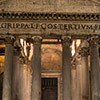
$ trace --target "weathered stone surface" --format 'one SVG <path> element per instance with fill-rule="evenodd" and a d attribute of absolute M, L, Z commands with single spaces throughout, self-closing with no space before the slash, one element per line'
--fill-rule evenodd
<path fill-rule="evenodd" d="M 4 66 L 5 64 L 4 73 L 3 86 L 3 92 L 2 99 L 5 100 L 11 100 L 12 92 L 12 75 L 13 61 L 13 51 L 14 49 L 12 44 L 14 43 L 11 43 L 12 39 L 11 38 L 7 38 L 8 42 L 7 40 L 5 51 L 5 62 Z"/>
<path fill-rule="evenodd" d="M 44 71 L 53 72 L 57 71 L 55 72 L 60 71 L 61 71 L 62 67 L 62 54 L 61 45 L 55 45 L 51 44 L 53 45 L 42 45 L 42 56 L 41 54 L 42 58 L 41 61 L 42 59 L 41 65 L 42 63 L 42 69 L 43 73 Z"/>
<path fill-rule="evenodd" d="M 32 61 L 31 65 L 32 69 L 32 86 L 31 89 L 32 87 L 31 91 L 32 89 L 31 93 L 32 91 L 31 95 L 32 93 L 31 100 L 41 100 L 41 42 L 42 38 L 39 36 L 35 36 L 37 37 L 33 37 L 33 42 L 34 50 L 32 59 L 31 63 Z"/>
<path fill-rule="evenodd" d="M 17 87 L 16 91 L 17 95 L 16 93 L 16 99 L 19 100 L 31 100 L 31 79 L 32 81 L 31 72 L 30 65 L 29 64 L 25 65 L 27 64 L 20 64 L 19 70 L 18 68 L 17 70 L 19 74 L 18 77 L 19 75 L 17 82 L 16 81 Z M 23 91 L 24 91 L 24 92 L 23 93 Z"/>
<path fill-rule="evenodd" d="M 99 12 L 100 10 L 100 1 L 98 0 L 1 0 L 0 3 L 0 9 L 2 9 L 6 11 L 25 11 L 29 12 L 27 11 L 34 12 Z"/>

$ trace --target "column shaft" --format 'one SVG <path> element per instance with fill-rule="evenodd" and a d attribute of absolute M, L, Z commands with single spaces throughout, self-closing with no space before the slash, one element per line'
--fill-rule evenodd
<path fill-rule="evenodd" d="M 4 72 L 3 87 L 3 93 L 2 100 L 12 100 L 11 95 L 12 95 L 11 90 L 12 92 L 12 75 L 13 61 L 13 47 L 12 42 L 9 37 L 7 42 L 6 40 L 5 56 L 5 59 Z"/>
<path fill-rule="evenodd" d="M 81 56 L 79 54 L 76 59 L 76 96 L 75 100 L 82 100 L 82 69 L 81 60 Z"/>
<path fill-rule="evenodd" d="M 87 44 L 85 41 L 84 47 L 82 47 L 80 51 L 81 57 L 82 73 L 82 100 L 89 100 L 89 72 L 88 61 L 88 57 L 89 51 L 87 46 L 86 48 Z"/>
<path fill-rule="evenodd" d="M 67 42 L 66 37 L 62 42 L 62 51 L 63 49 L 62 54 L 62 94 L 63 92 L 62 96 L 62 100 L 72 100 L 71 93 L 71 56 L 70 47 L 70 43 L 68 43 L 68 40 Z"/>
<path fill-rule="evenodd" d="M 81 58 L 82 60 L 82 64 L 81 62 L 82 66 L 82 99 L 85 100 L 89 100 L 89 76 L 88 63 L 88 57 L 83 57 Z"/>
<path fill-rule="evenodd" d="M 41 100 L 41 41 L 40 37 L 35 37 L 34 40 L 34 45 L 33 49 L 34 47 L 32 62 L 32 72 L 33 70 L 32 75 L 32 100 Z"/>
<path fill-rule="evenodd" d="M 73 68 L 72 71 L 72 100 L 78 100 L 76 99 L 77 97 L 76 92 L 77 88 L 77 84 L 76 79 L 77 78 L 76 75 L 76 68 Z"/>
<path fill-rule="evenodd" d="M 31 90 L 32 86 L 31 88 L 32 83 L 31 74 L 30 63 L 25 64 L 22 62 L 21 62 L 19 70 L 19 75 L 18 79 L 19 79 L 18 85 L 19 85 L 17 89 L 18 89 L 18 93 L 17 91 L 18 95 L 17 93 L 18 97 L 18 100 L 31 100 Z"/>
<path fill-rule="evenodd" d="M 99 59 L 98 45 L 97 41 L 96 43 L 97 39 L 98 38 L 95 38 L 91 41 L 90 46 L 90 59 L 91 73 L 91 82 L 92 96 L 92 100 L 100 100 L 100 72 Z"/>
<path fill-rule="evenodd" d="M 19 87 L 19 81 L 20 77 L 19 79 L 19 74 L 20 60 L 19 56 L 20 54 L 20 48 L 18 47 L 16 48 L 14 48 L 14 55 L 13 60 L 14 58 L 13 65 L 13 70 L 12 77 L 13 75 L 12 80 L 12 100 L 20 100 L 19 97 L 19 89 L 22 89 L 20 88 Z"/>

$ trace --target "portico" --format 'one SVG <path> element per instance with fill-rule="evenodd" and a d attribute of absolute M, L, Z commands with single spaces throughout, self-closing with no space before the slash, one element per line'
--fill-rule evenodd
<path fill-rule="evenodd" d="M 76 62 L 78 61 L 76 68 L 77 67 L 78 69 L 78 63 L 80 67 L 80 60 L 75 59 L 80 56 L 82 57 L 82 61 L 81 65 L 83 74 L 82 95 L 83 99 L 81 100 L 89 100 L 90 95 L 89 90 L 89 84 L 92 92 L 91 97 L 92 95 L 92 100 L 99 100 L 100 96 L 99 95 L 100 90 L 99 89 L 99 83 L 100 79 L 99 70 L 99 56 L 98 47 L 100 39 L 100 22 L 99 24 L 100 19 L 100 15 L 98 14 L 83 14 L 85 13 L 80 14 L 76 14 L 50 13 L 17 13 L 19 12 L 14 13 L 10 12 L 11 13 L 5 12 L 7 13 L 1 13 L 0 16 L 0 28 L 0 38 L 5 44 L 5 57 L 3 87 L 3 93 L 2 100 L 13 100 L 14 92 L 13 92 L 16 85 L 13 85 L 13 81 L 15 76 L 16 78 L 15 82 L 19 82 L 18 77 L 14 72 L 18 74 L 15 69 L 20 68 L 21 64 L 26 64 L 24 65 L 29 66 L 29 62 L 30 64 L 32 72 L 31 74 L 32 78 L 30 82 L 31 91 L 29 96 L 31 100 L 41 100 L 41 82 L 42 74 L 46 75 L 42 73 L 41 56 L 41 46 L 44 44 L 60 44 L 62 49 L 61 54 L 62 52 L 62 63 L 60 71 L 61 82 L 62 83 L 58 86 L 62 88 L 59 89 L 61 95 L 60 99 L 56 99 L 59 100 L 72 100 L 72 82 L 71 77 L 72 77 L 71 73 L 73 64 L 73 58 Z M 88 46 L 85 45 L 85 44 L 81 47 L 78 48 L 84 51 L 81 52 L 82 53 L 78 52 L 74 57 L 71 56 L 71 47 L 72 41 L 75 39 L 80 39 L 80 40 L 88 42 Z M 28 59 L 29 54 L 25 55 L 19 41 L 21 40 L 22 39 L 28 43 L 28 44 L 32 44 L 33 50 L 32 58 L 30 63 Z M 91 83 L 90 85 L 88 76 L 89 78 L 88 71 L 89 65 L 88 63 L 90 63 L 91 76 Z M 16 50 L 17 55 L 14 53 L 15 47 L 19 49 Z M 85 48 L 87 47 L 88 51 L 83 50 L 84 46 Z M 89 61 L 87 62 L 88 56 L 90 56 L 90 62 Z M 37 23 L 35 25 L 31 24 L 33 23 Z M 29 51 L 27 47 L 27 50 L 29 53 L 30 49 Z M 18 92 L 20 89 L 22 88 L 18 88 Z M 46 39 L 47 41 L 42 41 Z M 18 65 L 15 63 L 18 62 Z M 19 95 L 17 95 L 17 99 Z"/>

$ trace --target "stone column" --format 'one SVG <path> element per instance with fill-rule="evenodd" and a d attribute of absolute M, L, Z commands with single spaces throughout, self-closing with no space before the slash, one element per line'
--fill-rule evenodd
<path fill-rule="evenodd" d="M 75 100 L 82 100 L 82 69 L 81 60 L 81 56 L 79 54 L 76 58 L 75 63 L 76 61 L 76 96 Z"/>
<path fill-rule="evenodd" d="M 19 88 L 19 83 L 20 79 L 19 81 L 20 77 L 19 79 L 19 74 L 20 60 L 20 56 L 21 52 L 20 51 L 20 47 L 15 47 L 14 50 L 14 55 L 13 60 L 14 58 L 13 65 L 13 71 L 12 75 L 13 73 L 12 81 L 13 85 L 12 83 L 12 100 L 19 100 L 19 90 L 22 88 Z"/>
<path fill-rule="evenodd" d="M 12 98 L 12 75 L 13 61 L 13 42 L 14 42 L 12 38 L 13 37 L 9 37 L 5 39 L 6 41 L 5 54 L 5 58 L 4 71 L 3 87 L 3 93 L 2 100 L 12 100 L 11 96 Z"/>
<path fill-rule="evenodd" d="M 81 60 L 82 70 L 82 100 L 89 100 L 89 70 L 88 67 L 89 69 L 88 64 L 88 57 L 89 51 L 88 47 L 82 47 L 80 52 L 81 56 Z"/>
<path fill-rule="evenodd" d="M 77 83 L 76 78 L 77 80 L 76 72 L 76 68 L 75 61 L 73 62 L 72 71 L 72 100 L 76 100 L 77 97 L 76 93 L 77 87 Z"/>
<path fill-rule="evenodd" d="M 35 37 L 33 37 L 33 41 L 34 47 L 33 45 L 34 51 L 33 49 L 34 54 L 33 52 L 32 65 L 32 100 L 41 100 L 41 37 L 37 36 Z"/>
<path fill-rule="evenodd" d="M 66 37 L 62 37 L 62 100 L 72 100 L 71 89 L 72 89 L 71 86 L 71 59 L 70 44 L 70 38 Z"/>
<path fill-rule="evenodd" d="M 91 84 L 92 96 L 92 100 L 100 100 L 100 70 L 99 61 L 99 57 L 98 44 L 100 39 L 98 38 L 100 37 L 93 37 L 91 38 L 89 44 L 90 42 L 90 60 L 91 74 Z"/>

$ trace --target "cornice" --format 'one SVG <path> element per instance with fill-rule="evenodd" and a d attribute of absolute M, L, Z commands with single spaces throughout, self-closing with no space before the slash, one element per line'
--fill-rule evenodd
<path fill-rule="evenodd" d="M 12 20 L 17 20 L 15 19 L 20 20 L 59 20 L 74 21 L 100 21 L 100 13 L 48 13 L 50 12 L 46 13 L 44 13 L 40 12 L 42 13 L 30 12 L 0 12 L 0 20 L 4 19 L 5 21 L 5 19 Z"/>

